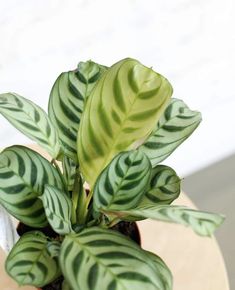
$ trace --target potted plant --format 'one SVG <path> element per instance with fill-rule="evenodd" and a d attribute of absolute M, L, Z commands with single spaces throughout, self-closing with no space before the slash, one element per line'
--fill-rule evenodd
<path fill-rule="evenodd" d="M 190 110 L 182 100 L 171 99 L 172 87 L 168 80 L 136 60 L 128 58 L 117 62 L 109 68 L 90 61 L 79 63 L 76 70 L 63 73 L 58 77 L 51 91 L 48 110 L 48 116 L 39 106 L 13 92 L 0 95 L 0 112 L 19 130 L 36 142 L 50 154 L 51 160 L 47 160 L 38 153 L 24 146 L 14 145 L 3 150 L 0 155 L 0 204 L 13 216 L 20 221 L 19 232 L 21 236 L 8 255 L 5 265 L 6 272 L 20 285 L 32 285 L 43 289 L 104 290 L 144 289 L 153 290 L 172 290 L 172 274 L 162 259 L 153 253 L 143 250 L 139 244 L 135 221 L 147 218 L 191 226 L 196 233 L 203 236 L 210 236 L 223 221 L 223 216 L 216 214 L 198 211 L 170 204 L 180 195 L 180 179 L 172 168 L 159 164 L 175 150 L 196 128 L 202 119 L 199 112 Z"/>

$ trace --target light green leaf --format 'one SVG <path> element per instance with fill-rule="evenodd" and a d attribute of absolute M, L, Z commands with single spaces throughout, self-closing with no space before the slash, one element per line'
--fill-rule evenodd
<path fill-rule="evenodd" d="M 70 198 L 62 191 L 52 186 L 47 184 L 45 187 L 43 195 L 41 197 L 45 211 L 48 221 L 53 229 L 54 229 L 54 231 L 61 235 L 64 235 L 73 232 L 71 222 L 72 210 L 72 202 Z"/>
<path fill-rule="evenodd" d="M 175 171 L 171 168 L 167 166 L 163 165 L 159 165 L 154 168 L 153 167 L 149 190 L 146 192 L 144 197 L 141 202 L 141 204 L 153 204 L 157 205 L 162 204 L 169 204 L 173 202 L 179 195 L 181 190 L 180 185 L 181 179 L 177 176 Z"/>
<path fill-rule="evenodd" d="M 138 150 L 134 150 L 127 152 L 121 153 L 114 158 L 111 162 L 104 170 L 99 177 L 94 188 L 94 200 L 93 204 L 95 210 L 103 210 L 107 211 L 112 210 L 121 210 L 130 209 L 136 207 L 139 203 L 149 185 L 149 183 L 151 172 L 151 163 L 145 154 Z"/>
<path fill-rule="evenodd" d="M 78 135 L 78 156 L 81 168 L 81 173 L 92 188 L 100 173 L 119 152 L 127 150 L 139 140 L 147 137 L 152 131 L 170 99 L 172 92 L 172 88 L 169 82 L 162 76 L 151 69 L 144 66 L 134 59 L 124 59 L 114 65 L 104 73 L 92 92 L 88 100 L 81 120 L 80 129 Z"/>
<path fill-rule="evenodd" d="M 91 61 L 80 62 L 76 70 L 62 73 L 57 79 L 51 91 L 48 110 L 49 110 L 49 116 L 58 131 L 60 139 L 62 143 L 64 152 L 67 155 L 75 161 L 77 161 L 77 134 L 83 109 L 86 101 L 95 85 L 105 69 L 106 68 Z"/>
<path fill-rule="evenodd" d="M 70 158 L 66 156 L 64 156 L 62 162 L 63 169 L 63 173 L 65 180 L 65 181 L 67 185 L 67 189 L 68 191 L 72 191 L 73 190 L 76 174 L 76 163 Z"/>
<path fill-rule="evenodd" d="M 34 231 L 35 232 L 30 232 L 23 235 L 13 248 L 8 256 L 5 264 L 5 268 L 8 274 L 20 285 L 33 285 L 37 287 L 42 287 L 46 285 L 55 279 L 60 275 L 60 271 L 57 259 L 51 258 L 47 250 L 47 238 L 44 234 L 40 232 Z"/>
<path fill-rule="evenodd" d="M 0 153 L 0 203 L 6 208 L 8 212 L 27 225 L 34 227 L 44 227 L 48 223 L 44 211 L 43 205 L 41 201 L 38 197 L 43 193 L 45 184 L 53 185 L 59 189 L 63 189 L 63 184 L 59 175 L 55 168 L 44 158 L 36 152 L 23 146 L 13 146 L 7 148 Z"/>
<path fill-rule="evenodd" d="M 165 288 L 163 289 L 168 290 L 172 290 L 173 288 L 173 278 L 170 270 L 163 260 L 158 256 L 151 252 L 145 251 L 145 252 L 153 262 L 154 262 L 156 271 L 161 278 L 164 286 Z"/>
<path fill-rule="evenodd" d="M 62 244 L 60 255 L 60 263 L 63 273 L 73 290 L 125 290 L 130 289 L 141 290 L 145 289 L 152 290 L 168 290 L 162 277 L 156 269 L 156 263 L 135 243 L 129 239 L 115 231 L 103 229 L 95 227 L 85 229 L 76 235 L 66 236 Z"/>
<path fill-rule="evenodd" d="M 153 219 L 167 222 L 171 222 L 181 224 L 186 226 L 190 226 L 196 233 L 202 236 L 211 236 L 216 229 L 221 225 L 225 218 L 222 215 L 200 211 L 194 210 L 188 208 L 183 206 L 165 205 L 155 206 L 157 205 L 143 205 L 132 210 L 126 211 L 122 211 L 123 216 L 127 215 Z M 120 211 L 116 213 L 120 216 Z"/>
<path fill-rule="evenodd" d="M 32 102 L 14 93 L 0 94 L 0 113 L 16 128 L 24 134 L 31 139 L 35 141 L 41 146 L 55 159 L 59 154 L 60 149 L 60 145 L 58 135 L 56 131 L 44 110 Z"/>
<path fill-rule="evenodd" d="M 160 119 L 156 127 L 153 131 L 151 135 L 144 144 L 140 146 L 140 150 L 142 150 L 149 158 L 151 162 L 153 167 L 157 164 L 165 159 L 184 141 L 190 136 L 200 123 L 201 119 L 201 115 L 199 112 L 190 110 L 186 104 L 182 101 L 177 99 L 172 99 L 171 102 Z"/>

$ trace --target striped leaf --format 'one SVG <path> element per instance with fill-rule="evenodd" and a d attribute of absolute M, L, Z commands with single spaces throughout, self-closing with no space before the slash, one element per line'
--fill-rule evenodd
<path fill-rule="evenodd" d="M 43 193 L 45 184 L 49 184 L 55 186 L 60 189 L 63 189 L 63 184 L 58 173 L 54 167 L 44 158 L 41 155 L 30 149 L 22 146 L 13 146 L 7 148 L 0 153 L 0 202 L 7 210 L 11 214 L 24 223 L 33 227 L 43 227 L 47 224 L 47 220 L 44 211 L 43 205 L 41 201 L 38 197 Z"/>
<path fill-rule="evenodd" d="M 201 115 L 199 112 L 190 110 L 184 102 L 180 100 L 176 99 L 172 99 L 171 102 L 160 119 L 155 129 L 151 135 L 147 140 L 140 148 L 143 152 L 147 154 L 151 162 L 153 167 L 157 164 L 165 159 L 185 140 L 190 136 L 200 123 L 201 119 Z"/>
<path fill-rule="evenodd" d="M 181 224 L 186 226 L 190 226 L 196 233 L 202 236 L 211 236 L 216 229 L 221 225 L 225 218 L 222 215 L 200 211 L 190 209 L 183 206 L 165 205 L 155 206 L 157 205 L 143 205 L 133 210 L 122 212 L 123 216 L 127 215 L 153 219 L 167 222 L 171 222 Z"/>
<path fill-rule="evenodd" d="M 60 250 L 61 244 L 61 243 L 55 240 L 51 240 L 53 241 L 48 241 L 47 244 L 47 250 L 50 256 L 50 257 L 55 258 L 55 257 L 59 257 Z"/>
<path fill-rule="evenodd" d="M 163 165 L 158 165 L 152 170 L 152 174 L 150 183 L 150 187 L 148 191 L 146 193 L 142 201 L 141 200 L 141 204 L 169 204 L 173 202 L 179 195 L 181 190 L 180 185 L 181 180 L 180 179 L 176 174 L 176 172 L 171 168 L 167 166 Z"/>
<path fill-rule="evenodd" d="M 60 147 L 58 135 L 56 131 L 44 110 L 32 102 L 14 93 L 0 94 L 0 113 L 16 128 L 24 134 L 31 139 L 35 141 L 41 146 L 54 158 L 55 158 L 59 155 Z"/>
<path fill-rule="evenodd" d="M 149 185 L 149 181 L 151 173 L 151 163 L 145 154 L 138 150 L 135 150 L 127 152 L 121 153 L 114 158 L 111 162 L 104 170 L 99 177 L 94 188 L 94 200 L 93 204 L 95 210 L 103 210 L 107 211 L 111 210 L 122 210 L 134 208 L 138 205 Z"/>
<path fill-rule="evenodd" d="M 62 191 L 50 185 L 45 185 L 44 194 L 40 197 L 43 203 L 43 204 L 48 221 L 56 233 L 63 235 L 73 232 L 71 223 L 72 207 L 72 202 L 70 198 Z"/>
<path fill-rule="evenodd" d="M 32 285 L 38 287 L 42 287 L 49 283 L 58 277 L 60 274 L 59 264 L 57 259 L 53 259 L 49 254 L 47 250 L 47 243 L 48 245 L 47 237 L 43 233 L 34 231 L 35 232 L 30 232 L 23 235 L 11 251 L 7 258 L 5 265 L 5 268 L 8 274 L 20 285 Z"/>
<path fill-rule="evenodd" d="M 148 256 L 154 263 L 155 265 L 155 269 L 161 279 L 162 279 L 164 287 L 165 287 L 164 289 L 168 290 L 172 290 L 173 288 L 173 278 L 170 270 L 162 259 L 158 256 L 151 252 L 145 251 L 145 252 Z"/>
<path fill-rule="evenodd" d="M 78 133 L 78 156 L 82 173 L 85 179 L 92 188 L 100 173 L 119 152 L 124 151 L 132 146 L 139 140 L 147 137 L 153 129 L 165 108 L 172 93 L 172 88 L 169 82 L 162 76 L 155 72 L 151 69 L 144 66 L 137 61 L 132 59 L 124 59 L 114 65 L 104 73 L 92 92 L 87 102 L 81 121 L 80 129 Z"/>
<path fill-rule="evenodd" d="M 67 155 L 75 161 L 77 161 L 77 134 L 83 109 L 86 101 L 97 81 L 105 69 L 104 67 L 91 61 L 80 62 L 76 70 L 62 73 L 57 79 L 51 91 L 48 110 L 49 110 L 49 116 L 58 131 L 60 139 L 64 148 L 65 154 Z"/>
<path fill-rule="evenodd" d="M 67 236 L 62 244 L 60 255 L 60 263 L 62 271 L 66 279 L 70 284 L 73 290 L 125 290 L 130 289 L 141 290 L 145 289 L 152 290 L 168 290 L 162 277 L 156 269 L 156 263 L 134 242 L 117 232 L 95 227 L 85 229 L 76 235 Z"/>
<path fill-rule="evenodd" d="M 63 174 L 67 185 L 67 189 L 68 191 L 72 191 L 73 190 L 76 174 L 76 163 L 70 158 L 66 156 L 64 156 L 62 162 L 63 170 Z"/>

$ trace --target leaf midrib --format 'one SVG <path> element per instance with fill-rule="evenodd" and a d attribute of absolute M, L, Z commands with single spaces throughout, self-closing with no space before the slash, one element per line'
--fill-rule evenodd
<path fill-rule="evenodd" d="M 107 272 L 109 272 L 111 276 L 113 276 L 115 280 L 120 282 L 122 284 L 123 290 L 128 290 L 123 283 L 122 280 L 118 279 L 118 278 L 115 273 L 114 274 L 111 270 L 111 267 L 106 266 L 103 262 L 101 262 L 99 258 L 90 251 L 89 251 L 88 247 L 87 247 L 72 236 L 69 236 L 69 238 L 71 238 L 75 243 L 79 244 L 79 245 L 83 250 L 84 248 L 84 251 L 88 252 L 89 255 L 94 259 L 97 264 L 99 264 L 107 270 Z"/>
<path fill-rule="evenodd" d="M 54 144 L 51 143 L 52 141 L 50 137 L 51 137 L 52 136 L 51 133 L 49 138 L 39 125 L 37 121 L 36 123 L 35 121 L 31 115 L 26 111 L 21 108 L 22 112 L 26 114 L 27 115 L 29 120 L 33 122 L 39 130 L 43 136 L 44 138 L 48 143 L 51 147 L 50 149 L 54 147 Z M 44 113 L 42 114 L 45 115 L 47 123 L 48 123 L 52 130 L 51 129 L 52 133 L 54 129 L 54 134 L 56 135 L 55 129 L 47 118 L 47 114 L 43 111 L 43 109 L 39 107 L 40 113 Z M 17 105 L 8 101 L 7 104 L 8 104 L 13 107 L 18 108 L 20 108 Z M 33 103 L 31 103 L 32 107 L 36 110 L 38 111 L 36 107 L 35 107 Z M 13 117 L 7 113 L 3 113 L 11 118 Z M 14 94 L 11 95 L 13 95 L 17 98 L 18 97 Z M 24 106 L 25 108 L 25 104 L 24 102 Z M 42 143 L 39 141 L 38 141 L 38 142 Z M 26 105 L 27 107 L 27 102 Z M 25 103 L 25 100 L 24 101 Z"/>

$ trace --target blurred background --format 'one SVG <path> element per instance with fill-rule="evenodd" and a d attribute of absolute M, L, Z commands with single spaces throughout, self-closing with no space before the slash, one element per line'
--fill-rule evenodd
<path fill-rule="evenodd" d="M 135 58 L 168 78 L 174 87 L 174 97 L 183 99 L 191 109 L 202 111 L 203 121 L 192 137 L 183 144 L 164 163 L 173 167 L 184 180 L 183 189 L 202 210 L 213 210 L 223 213 L 227 216 L 227 220 L 217 235 L 227 266 L 230 278 L 231 289 L 235 289 L 235 237 L 234 233 L 235 223 L 234 207 L 235 197 L 235 89 L 235 2 L 231 0 L 176 0 L 172 1 L 156 0 L 120 0 L 116 1 L 106 0 L 43 0 L 39 1 L 21 0 L 0 0 L 0 92 L 15 92 L 35 102 L 46 110 L 50 90 L 57 76 L 63 71 L 74 69 L 79 61 L 91 60 L 108 66 L 125 57 Z M 14 129 L 1 116 L 0 148 L 17 143 L 29 143 L 29 140 Z"/>

